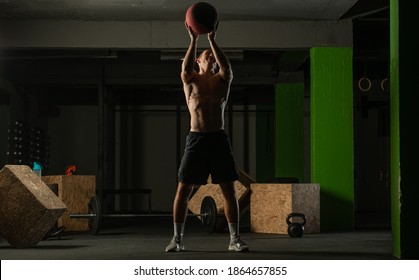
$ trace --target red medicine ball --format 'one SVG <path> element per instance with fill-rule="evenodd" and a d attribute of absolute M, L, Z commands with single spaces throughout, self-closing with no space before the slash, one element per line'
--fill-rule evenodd
<path fill-rule="evenodd" d="M 218 15 L 217 11 L 214 6 L 208 3 L 204 2 L 197 2 L 189 7 L 186 13 L 186 21 L 187 25 L 191 27 L 193 32 L 200 34 L 205 34 L 213 31 L 216 26 L 218 22 Z"/>

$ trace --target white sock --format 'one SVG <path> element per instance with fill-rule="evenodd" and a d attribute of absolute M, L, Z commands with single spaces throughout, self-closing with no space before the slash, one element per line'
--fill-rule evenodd
<path fill-rule="evenodd" d="M 230 234 L 230 237 L 231 241 L 235 241 L 238 237 L 239 239 L 239 224 L 237 223 L 229 223 L 228 226 Z"/>
<path fill-rule="evenodd" d="M 182 241 L 183 240 L 184 230 L 184 223 L 174 223 L 174 236 L 178 238 Z"/>

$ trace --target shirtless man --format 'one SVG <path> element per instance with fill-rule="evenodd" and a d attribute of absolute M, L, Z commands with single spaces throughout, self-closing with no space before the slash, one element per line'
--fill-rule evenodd
<path fill-rule="evenodd" d="M 229 138 L 224 129 L 224 110 L 227 103 L 233 75 L 230 62 L 215 40 L 216 30 L 208 34 L 208 38 L 211 49 L 206 50 L 196 59 L 198 35 L 194 33 L 190 27 L 185 24 L 190 36 L 191 41 L 182 64 L 181 77 L 187 104 L 190 114 L 190 132 L 186 139 L 186 145 L 182 161 L 178 173 L 179 181 L 173 207 L 174 235 L 165 252 L 177 252 L 185 250 L 183 239 L 184 226 L 188 209 L 188 201 L 194 186 L 206 185 L 209 174 L 211 174 L 212 182 L 220 185 L 224 199 L 224 207 L 230 233 L 230 242 L 227 250 L 234 251 L 250 251 L 239 235 L 239 209 L 234 187 L 234 183 L 238 178 L 237 172 Z M 199 74 L 194 70 L 194 66 L 197 61 L 199 68 Z"/>

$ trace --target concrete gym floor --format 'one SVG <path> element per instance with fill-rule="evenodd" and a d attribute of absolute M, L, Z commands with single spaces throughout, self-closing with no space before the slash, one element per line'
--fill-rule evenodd
<path fill-rule="evenodd" d="M 374 229 L 356 230 L 352 232 L 334 232 L 314 234 L 306 234 L 301 238 L 291 238 L 286 235 L 252 233 L 245 229 L 240 230 L 243 239 L 252 251 L 245 253 L 227 252 L 229 233 L 206 234 L 203 230 L 198 219 L 189 216 L 186 223 L 185 236 L 186 251 L 178 253 L 166 253 L 164 249 L 172 237 L 173 229 L 171 217 L 142 217 L 137 220 L 105 222 L 98 235 L 93 236 L 86 232 L 78 233 L 65 232 L 60 239 L 50 239 L 39 242 L 37 246 L 32 248 L 18 249 L 11 248 L 5 240 L 0 237 L 0 259 L 5 260 L 145 260 L 238 260 L 327 260 L 331 259 L 342 260 L 376 260 L 393 259 L 392 250 L 391 233 L 389 229 Z"/>

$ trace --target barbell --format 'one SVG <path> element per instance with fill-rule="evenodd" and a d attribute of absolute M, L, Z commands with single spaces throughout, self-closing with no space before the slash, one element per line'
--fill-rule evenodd
<path fill-rule="evenodd" d="M 97 196 L 93 196 L 88 204 L 88 213 L 76 214 L 70 214 L 68 218 L 79 219 L 90 219 L 88 224 L 89 230 L 92 235 L 97 235 L 99 232 L 102 220 L 102 218 L 119 218 L 142 217 L 158 217 L 171 216 L 174 214 L 151 214 L 103 214 L 99 198 Z M 194 216 L 201 217 L 201 221 L 204 231 L 209 234 L 214 232 L 217 224 L 217 218 L 222 215 L 217 213 L 216 203 L 212 197 L 206 195 L 201 203 L 200 214 L 186 214 L 189 216 Z"/>

